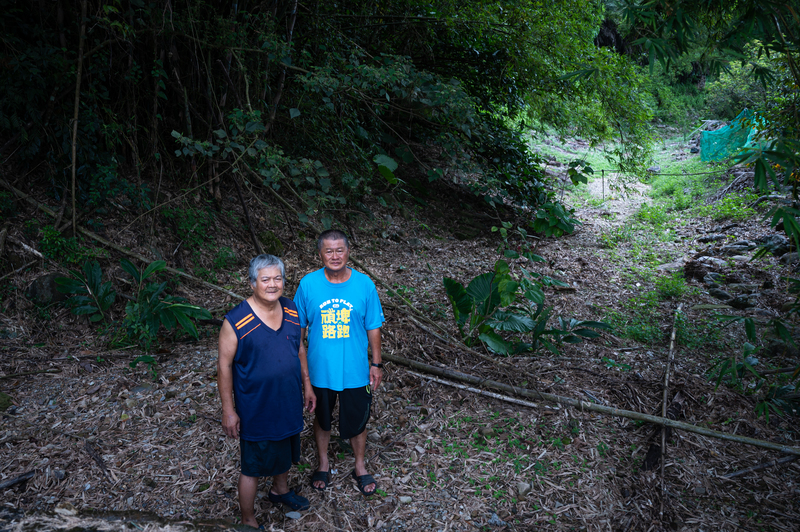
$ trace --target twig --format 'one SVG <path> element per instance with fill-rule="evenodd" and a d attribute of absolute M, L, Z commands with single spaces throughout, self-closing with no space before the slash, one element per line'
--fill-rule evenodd
<path fill-rule="evenodd" d="M 0 231 L 0 257 L 2 257 L 5 247 L 5 243 L 8 232 L 9 225 L 7 222 Z"/>
<path fill-rule="evenodd" d="M 22 482 L 26 481 L 34 476 L 37 470 L 31 470 L 16 477 L 9 479 L 0 482 L 0 490 L 8 488 Z"/>
<path fill-rule="evenodd" d="M 37 259 L 36 261 L 32 261 L 28 263 L 27 263 L 19 268 L 0 277 L 0 281 L 1 281 L 12 275 L 19 273 L 25 269 L 37 263 L 38 261 Z"/>
<path fill-rule="evenodd" d="M 77 234 L 76 183 L 77 158 L 76 154 L 78 127 L 79 112 L 80 108 L 80 92 L 83 61 L 83 54 L 85 37 L 87 6 L 87 0 L 82 0 L 81 5 L 81 27 L 79 39 L 78 64 L 76 71 L 76 81 L 74 105 L 74 112 L 72 128 L 71 165 L 71 188 L 72 210 L 72 224 L 73 236 Z"/>
<path fill-rule="evenodd" d="M 662 402 L 662 418 L 667 418 L 667 404 L 669 389 L 669 383 L 670 369 L 674 356 L 674 351 L 676 335 L 677 316 L 681 313 L 683 304 L 681 302 L 678 306 L 674 314 L 672 332 L 671 332 L 669 353 L 665 371 Z M 664 477 L 665 464 L 666 460 L 666 431 L 662 426 L 661 431 L 661 465 L 660 469 L 661 479 L 661 487 L 662 493 L 660 511 L 660 517 L 663 518 L 664 506 L 664 500 L 666 496 Z"/>
<path fill-rule="evenodd" d="M 7 239 L 23 248 L 26 251 L 36 256 L 41 259 L 44 259 L 44 256 L 37 250 L 29 246 L 19 239 L 11 235 L 8 235 Z"/>
<path fill-rule="evenodd" d="M 6 379 L 37 374 L 50 373 L 50 374 L 55 373 L 60 373 L 62 370 L 59 368 L 50 368 L 52 369 L 34 371 L 28 372 L 24 372 L 7 375 L 0 376 L 0 379 Z"/>
<path fill-rule="evenodd" d="M 691 424 L 638 412 L 600 405 L 589 402 L 513 386 L 495 381 L 489 380 L 443 368 L 439 368 L 384 352 L 383 359 L 431 374 L 475 385 L 491 388 L 537 400 L 552 402 L 577 408 L 583 411 L 590 411 L 647 422 L 682 430 L 706 436 L 769 449 L 787 454 L 800 456 L 800 447 L 794 447 L 713 430 Z"/>
<path fill-rule="evenodd" d="M 800 459 L 800 456 L 786 456 L 781 458 L 759 464 L 748 468 L 724 475 L 723 478 L 727 479 L 731 479 L 748 473 L 760 471 L 772 467 L 795 461 Z"/>
<path fill-rule="evenodd" d="M 263 248 L 255 233 L 250 217 L 248 208 L 242 194 L 240 186 L 237 177 L 234 173 L 230 178 L 233 180 L 238 197 L 243 209 L 247 226 L 253 241 L 255 251 L 259 255 L 264 254 Z"/>

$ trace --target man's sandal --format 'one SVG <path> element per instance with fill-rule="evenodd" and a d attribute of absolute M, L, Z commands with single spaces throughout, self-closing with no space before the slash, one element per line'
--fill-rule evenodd
<path fill-rule="evenodd" d="M 330 471 L 322 471 L 318 470 L 313 473 L 311 479 L 311 487 L 318 491 L 324 491 L 327 487 L 330 481 Z M 320 487 L 315 486 L 315 482 L 322 482 L 324 486 Z"/>
<path fill-rule="evenodd" d="M 273 494 L 270 490 L 268 495 L 269 501 L 275 504 L 282 504 L 296 511 L 303 510 L 307 510 L 310 506 L 308 499 L 298 495 L 293 490 L 281 495 Z"/>
<path fill-rule="evenodd" d="M 357 487 L 362 494 L 367 497 L 373 495 L 377 491 L 378 485 L 375 479 L 371 475 L 367 474 L 359 476 L 356 473 L 354 469 L 350 475 L 355 479 L 357 483 Z M 371 484 L 375 484 L 375 488 L 371 491 L 366 491 L 365 487 Z"/>

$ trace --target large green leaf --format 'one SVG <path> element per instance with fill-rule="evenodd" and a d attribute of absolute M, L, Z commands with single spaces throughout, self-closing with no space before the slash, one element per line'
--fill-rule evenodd
<path fill-rule="evenodd" d="M 474 305 L 472 300 L 467 293 L 463 285 L 457 281 L 450 278 L 444 277 L 443 282 L 448 298 L 451 302 L 455 319 L 459 326 L 463 326 L 468 319 L 471 312 L 473 311 Z"/>
<path fill-rule="evenodd" d="M 142 275 L 142 280 L 149 278 L 152 274 L 164 270 L 166 267 L 166 262 L 162 260 L 151 262 L 145 270 Z"/>
<path fill-rule="evenodd" d="M 480 340 L 484 342 L 490 350 L 498 354 L 504 355 L 508 355 L 511 351 L 513 347 L 513 344 L 505 340 L 496 333 L 490 331 L 479 335 Z"/>
<path fill-rule="evenodd" d="M 524 333 L 530 332 L 535 329 L 536 323 L 530 316 L 515 313 L 500 311 L 493 313 L 493 318 L 487 321 L 487 325 L 496 330 Z"/>
<path fill-rule="evenodd" d="M 476 306 L 479 306 L 491 298 L 493 290 L 493 281 L 495 274 L 492 272 L 487 272 L 476 277 L 470 282 L 466 290 L 468 295 L 471 297 Z"/>
<path fill-rule="evenodd" d="M 128 273 L 133 279 L 137 285 L 141 280 L 141 276 L 139 271 L 129 260 L 125 259 L 121 259 L 120 264 L 124 271 Z"/>

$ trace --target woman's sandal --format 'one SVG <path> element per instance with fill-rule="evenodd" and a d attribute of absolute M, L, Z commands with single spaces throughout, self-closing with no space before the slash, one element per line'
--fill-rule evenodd
<path fill-rule="evenodd" d="M 318 491 L 324 491 L 327 487 L 330 481 L 330 471 L 318 471 L 313 472 L 311 479 L 311 487 Z M 315 482 L 322 482 L 324 486 L 320 487 L 315 486 Z"/>
<path fill-rule="evenodd" d="M 288 492 L 281 495 L 274 494 L 269 490 L 268 497 L 271 503 L 278 504 L 282 504 L 296 511 L 306 510 L 311 506 L 307 498 L 297 495 L 293 489 Z"/>

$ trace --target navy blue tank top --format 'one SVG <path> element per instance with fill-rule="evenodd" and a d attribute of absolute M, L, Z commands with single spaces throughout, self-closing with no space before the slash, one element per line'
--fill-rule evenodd
<path fill-rule="evenodd" d="M 225 316 L 234 329 L 238 342 L 233 368 L 233 387 L 236 409 L 240 419 L 240 438 L 247 441 L 277 441 L 299 433 L 303 427 L 303 404 L 301 367 L 298 355 L 301 331 L 296 307 L 293 301 L 281 296 L 279 302 L 283 312 L 282 324 L 277 331 L 264 324 L 253 311 L 247 301 L 240 303 Z"/>

